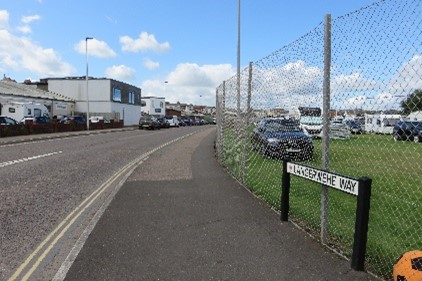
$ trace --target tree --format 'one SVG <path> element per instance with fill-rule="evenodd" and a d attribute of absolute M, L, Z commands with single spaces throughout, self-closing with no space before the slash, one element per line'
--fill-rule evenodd
<path fill-rule="evenodd" d="M 401 102 L 401 107 L 403 108 L 403 112 L 404 114 L 408 114 L 415 111 L 419 111 L 422 110 L 422 91 L 421 89 L 417 89 L 406 99 Z"/>

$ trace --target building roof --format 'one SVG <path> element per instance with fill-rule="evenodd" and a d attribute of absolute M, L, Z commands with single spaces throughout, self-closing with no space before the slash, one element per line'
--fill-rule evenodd
<path fill-rule="evenodd" d="M 86 81 L 86 76 L 67 76 L 65 77 L 49 77 L 40 79 L 40 82 L 44 83 L 48 83 L 49 80 L 55 80 L 64 81 L 62 80 L 69 81 Z M 95 80 L 99 80 L 112 81 L 128 85 L 136 88 L 141 89 L 140 87 L 133 85 L 123 81 L 117 80 L 112 78 L 100 77 L 96 77 L 88 76 L 88 78 L 90 81 Z"/>
<path fill-rule="evenodd" d="M 46 91 L 36 88 L 33 86 L 26 85 L 18 83 L 12 80 L 4 79 L 0 81 L 0 95 L 5 95 L 9 96 L 22 97 L 35 98 L 42 99 L 59 101 L 74 102 L 75 100 L 66 96 L 57 93 Z"/>

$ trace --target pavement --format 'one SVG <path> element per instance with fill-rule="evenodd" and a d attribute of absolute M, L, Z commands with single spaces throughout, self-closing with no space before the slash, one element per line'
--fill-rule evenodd
<path fill-rule="evenodd" d="M 101 130 L 79 131 L 61 132 L 57 133 L 39 134 L 24 135 L 8 137 L 0 137 L 0 145 L 4 145 L 18 143 L 31 142 L 41 140 L 56 139 L 70 137 L 80 135 L 99 134 L 116 132 L 130 130 L 135 130 L 139 127 L 129 126 L 121 128 L 105 129 Z"/>
<path fill-rule="evenodd" d="M 67 273 L 65 280 L 347 280 L 379 280 L 368 273 L 351 269 L 350 262 L 330 251 L 290 222 L 280 222 L 280 215 L 231 177 L 215 158 L 214 144 L 216 136 L 215 127 L 208 127 L 195 134 L 157 150 L 136 168 L 114 197 L 95 226 Z"/>

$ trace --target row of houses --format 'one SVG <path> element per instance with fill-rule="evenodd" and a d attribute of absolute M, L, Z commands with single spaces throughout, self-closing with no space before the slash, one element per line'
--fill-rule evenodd
<path fill-rule="evenodd" d="M 0 115 L 10 116 L 14 114 L 33 115 L 35 106 L 47 109 L 49 117 L 54 117 L 86 115 L 88 111 L 90 116 L 103 116 L 105 120 L 123 121 L 125 126 L 137 125 L 141 114 L 145 113 L 160 117 L 165 115 L 190 116 L 196 114 L 211 114 L 215 111 L 215 107 L 201 107 L 179 103 L 173 104 L 166 102 L 164 97 L 141 97 L 141 88 L 117 80 L 106 78 L 98 78 L 82 76 L 78 77 L 48 78 L 41 79 L 38 83 L 27 80 L 22 84 L 4 76 L 0 83 Z"/>

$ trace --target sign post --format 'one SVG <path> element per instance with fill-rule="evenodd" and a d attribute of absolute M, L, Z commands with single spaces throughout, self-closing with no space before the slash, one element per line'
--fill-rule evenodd
<path fill-rule="evenodd" d="M 290 174 L 304 178 L 344 192 L 357 197 L 356 214 L 353 250 L 351 263 L 351 267 L 356 270 L 360 271 L 364 270 L 364 265 L 366 249 L 369 218 L 371 187 L 372 180 L 367 177 L 356 179 L 314 168 L 309 166 L 293 163 L 288 159 L 284 159 L 283 164 L 282 186 L 281 203 L 280 209 L 281 211 L 281 221 L 288 221 L 290 182 Z"/>

